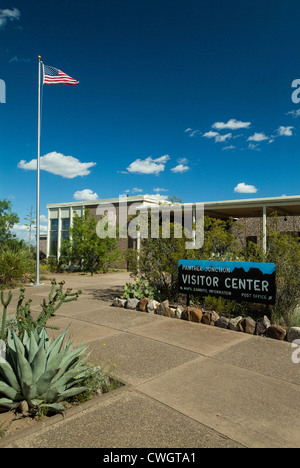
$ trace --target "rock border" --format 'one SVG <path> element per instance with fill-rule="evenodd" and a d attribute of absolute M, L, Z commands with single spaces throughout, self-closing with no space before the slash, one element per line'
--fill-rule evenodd
<path fill-rule="evenodd" d="M 215 326 L 221 328 L 253 335 L 262 336 L 282 341 L 287 341 L 291 343 L 296 340 L 300 340 L 300 327 L 295 327 L 285 328 L 275 324 L 271 324 L 270 320 L 265 316 L 257 322 L 250 317 L 243 317 L 241 316 L 230 319 L 226 316 L 220 315 L 214 311 L 210 311 L 191 306 L 182 306 L 172 307 L 168 300 L 161 302 L 147 298 L 138 299 L 132 298 L 127 299 L 118 297 L 113 300 L 112 306 L 131 310 L 135 310 L 146 313 L 159 315 L 189 321 L 196 323 L 201 323 L 210 326 Z"/>

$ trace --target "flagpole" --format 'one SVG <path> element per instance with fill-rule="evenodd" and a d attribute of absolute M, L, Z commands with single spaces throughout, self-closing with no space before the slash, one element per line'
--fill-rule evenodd
<path fill-rule="evenodd" d="M 41 56 L 38 56 L 39 61 L 38 78 L 38 126 L 37 149 L 37 186 L 36 209 L 36 285 L 40 285 L 40 149 L 41 127 L 41 68 L 42 64 L 41 60 Z"/>

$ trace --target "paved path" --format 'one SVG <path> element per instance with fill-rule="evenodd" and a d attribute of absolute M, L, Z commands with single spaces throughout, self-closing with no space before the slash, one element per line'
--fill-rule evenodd
<path fill-rule="evenodd" d="M 60 414 L 46 422 L 37 424 L 16 434 L 0 440 L 0 447 L 61 448 L 77 447 L 92 448 L 161 448 L 247 447 L 252 448 L 300 447 L 300 366 L 292 362 L 292 349 L 289 343 L 244 334 L 222 329 L 144 313 L 111 307 L 111 298 L 119 292 L 130 277 L 125 273 L 91 276 L 65 276 L 66 287 L 84 290 L 78 301 L 63 305 L 51 322 L 63 329 L 68 325 L 75 344 L 83 341 L 89 345 L 93 362 L 106 366 L 113 376 L 125 383 L 123 387 L 67 412 L 64 420 Z M 33 310 L 39 311 L 38 306 L 49 291 L 49 283 L 44 286 L 28 288 L 25 295 L 33 298 Z"/>

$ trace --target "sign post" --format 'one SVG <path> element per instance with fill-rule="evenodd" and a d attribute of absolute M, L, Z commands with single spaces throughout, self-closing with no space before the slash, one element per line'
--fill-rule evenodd
<path fill-rule="evenodd" d="M 226 262 L 216 261 L 180 260 L 178 264 L 179 288 L 179 293 L 187 294 L 189 300 L 189 295 L 200 296 L 209 296 L 222 297 L 228 300 L 233 300 L 243 302 L 247 302 L 260 303 L 268 305 L 274 305 L 276 301 L 276 278 L 275 265 L 271 263 Z"/>

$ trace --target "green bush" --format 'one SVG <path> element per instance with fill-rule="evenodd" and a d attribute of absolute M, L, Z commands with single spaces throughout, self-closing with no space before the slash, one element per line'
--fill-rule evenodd
<path fill-rule="evenodd" d="M 153 299 L 159 295 L 159 291 L 156 291 L 155 288 L 154 288 L 150 286 L 148 281 L 142 280 L 137 279 L 135 283 L 134 284 L 130 283 L 126 283 L 124 290 L 123 297 L 126 298 L 136 298 L 140 299 L 143 298 L 148 298 Z"/>
<path fill-rule="evenodd" d="M 157 300 L 163 300 L 168 299 L 174 301 L 178 299 L 178 261 L 182 259 L 203 259 L 228 260 L 237 259 L 239 251 L 237 242 L 232 232 L 232 229 L 234 224 L 232 220 L 227 221 L 217 220 L 205 216 L 204 224 L 205 236 L 203 248 L 196 250 L 190 249 L 186 249 L 186 242 L 190 239 L 187 239 L 182 228 L 170 223 L 170 238 L 162 238 L 162 226 L 160 226 L 160 237 L 157 239 L 148 238 L 143 240 L 139 258 L 135 251 L 129 251 L 127 255 L 128 267 L 134 277 L 139 277 L 140 279 L 148 282 L 149 286 L 158 292 Z M 182 237 L 177 239 L 174 235 L 175 229 L 178 234 L 178 229 L 182 229 Z"/>
<path fill-rule="evenodd" d="M 300 310 L 298 306 L 291 315 L 290 320 L 290 326 L 293 327 L 300 327 Z"/>
<path fill-rule="evenodd" d="M 16 246 L 4 245 L 0 250 L 0 285 L 7 287 L 13 287 L 20 283 L 24 282 L 29 280 L 30 276 L 34 271 L 34 261 L 32 255 L 28 249 Z"/>
<path fill-rule="evenodd" d="M 298 239 L 294 236 L 289 234 L 278 233 L 274 227 L 269 227 L 268 250 L 264 261 L 274 263 L 276 267 L 276 284 L 277 288 L 276 305 L 272 307 L 272 316 L 273 320 L 280 324 L 290 326 L 292 318 L 296 309 L 300 303 L 300 245 Z"/>
<path fill-rule="evenodd" d="M 131 272 L 134 277 L 139 277 L 140 280 L 148 282 L 149 286 L 155 290 L 158 294 L 157 300 L 164 300 L 168 298 L 172 298 L 177 297 L 178 291 L 178 261 L 187 255 L 185 247 L 185 238 L 175 240 L 172 236 L 172 232 L 174 232 L 174 225 L 171 224 L 171 238 L 167 239 L 161 238 L 155 239 L 148 238 L 143 240 L 139 258 L 131 253 L 129 255 Z"/>

